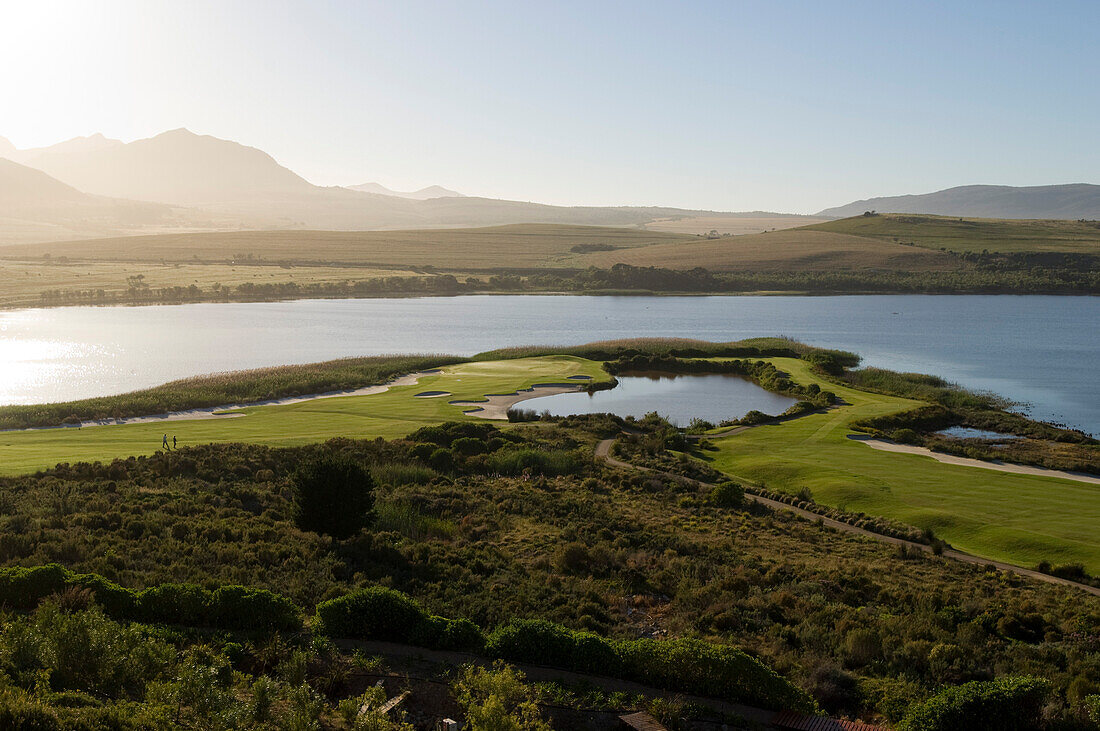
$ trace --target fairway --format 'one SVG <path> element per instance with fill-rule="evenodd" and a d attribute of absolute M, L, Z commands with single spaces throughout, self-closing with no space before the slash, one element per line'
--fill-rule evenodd
<path fill-rule="evenodd" d="M 65 462 L 104 461 L 136 455 L 148 455 L 160 450 L 163 434 L 177 437 L 180 446 L 217 442 L 243 442 L 279 446 L 306 444 L 336 437 L 357 438 L 400 438 L 421 427 L 450 420 L 477 418 L 462 413 L 472 405 L 451 405 L 449 400 L 483 400 L 486 395 L 508 393 L 540 383 L 564 382 L 571 375 L 589 375 L 594 382 L 605 382 L 611 377 L 596 362 L 570 356 L 549 356 L 514 360 L 468 363 L 446 367 L 441 373 L 424 375 L 417 384 L 397 387 L 380 394 L 320 399 L 278 406 L 254 406 L 237 411 L 244 416 L 189 420 L 23 431 L 0 432 L 0 475 L 22 474 Z M 416 394 L 443 390 L 451 395 L 435 398 L 416 398 Z"/>
<path fill-rule="evenodd" d="M 712 466 L 730 475 L 778 491 L 796 493 L 807 487 L 816 501 L 848 510 L 883 516 L 931 530 L 961 551 L 1031 567 L 1045 559 L 1057 564 L 1080 561 L 1093 574 L 1100 569 L 1100 487 L 1064 479 L 1015 474 L 941 463 L 927 456 L 881 452 L 848 438 L 852 421 L 911 408 L 919 402 L 859 391 L 827 382 L 812 373 L 803 361 L 778 358 L 771 360 L 800 383 L 816 382 L 840 396 L 847 404 L 830 411 L 772 425 L 761 426 L 718 440 Z"/>

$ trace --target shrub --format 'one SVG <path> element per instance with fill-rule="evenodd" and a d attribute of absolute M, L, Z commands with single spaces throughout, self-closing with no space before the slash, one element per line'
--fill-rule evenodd
<path fill-rule="evenodd" d="M 552 727 L 542 717 L 534 692 L 525 682 L 525 675 L 520 671 L 498 662 L 490 669 L 470 665 L 464 667 L 455 685 L 455 697 L 464 712 L 467 727 L 472 731 L 551 731 Z"/>
<path fill-rule="evenodd" d="M 585 632 L 578 632 L 544 620 L 513 620 L 495 629 L 487 639 L 486 648 L 491 655 L 510 661 L 552 666 L 582 672 L 591 672 L 606 675 L 617 675 L 621 669 L 619 657 L 609 642 L 600 636 Z"/>
<path fill-rule="evenodd" d="M 744 488 L 738 483 L 731 481 L 724 481 L 714 486 L 709 495 L 711 502 L 720 507 L 727 508 L 738 508 L 742 506 L 744 502 Z"/>
<path fill-rule="evenodd" d="M 920 435 L 912 429 L 906 428 L 900 428 L 891 433 L 891 439 L 897 443 L 911 445 L 918 445 L 922 443 Z"/>
<path fill-rule="evenodd" d="M 337 538 L 349 538 L 371 523 L 374 500 L 373 492 L 374 482 L 370 474 L 356 461 L 346 457 L 328 455 L 303 463 L 292 477 L 292 484 L 295 500 L 295 519 L 298 527 L 305 531 L 321 533 Z"/>
<path fill-rule="evenodd" d="M 1040 726 L 1042 708 L 1051 689 L 1049 681 L 1029 676 L 1003 678 L 993 681 L 974 681 L 958 686 L 945 687 L 927 700 L 910 707 L 899 727 L 900 731 L 951 731 L 980 728 L 994 728 L 1004 731 L 1023 731 Z"/>
<path fill-rule="evenodd" d="M 341 597 L 320 603 L 316 608 L 317 630 L 327 636 L 400 642 L 436 649 L 478 651 L 485 642 L 479 628 L 466 620 L 453 620 L 429 614 L 415 601 L 403 593 L 383 587 L 371 587 L 352 592 Z"/>

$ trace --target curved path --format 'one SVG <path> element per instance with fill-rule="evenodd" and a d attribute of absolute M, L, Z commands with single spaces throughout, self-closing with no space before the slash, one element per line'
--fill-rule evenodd
<path fill-rule="evenodd" d="M 922 455 L 930 457 L 942 463 L 1011 473 L 1072 480 L 1100 485 L 1100 477 L 1080 472 L 1074 472 L 1020 464 L 981 460 L 937 452 L 925 447 L 907 445 L 885 440 L 876 439 L 868 435 L 860 435 L 850 434 L 847 439 L 860 442 L 874 449 L 891 452 Z"/>
<path fill-rule="evenodd" d="M 931 546 L 873 532 L 785 503 L 760 496 L 752 495 L 752 499 L 772 509 L 792 512 L 810 521 L 820 521 L 825 525 L 840 531 L 857 534 L 894 545 L 903 545 L 929 553 L 933 552 Z M 1100 598 L 1100 588 L 1045 574 L 1035 570 L 979 557 L 952 549 L 945 549 L 942 553 L 943 557 L 975 565 L 990 566 L 1028 578 L 1080 589 Z M 609 438 L 598 443 L 595 452 L 596 457 L 604 460 L 612 466 L 657 474 L 706 487 L 714 486 L 709 483 L 668 472 L 643 467 L 619 460 L 609 454 L 615 439 Z"/>

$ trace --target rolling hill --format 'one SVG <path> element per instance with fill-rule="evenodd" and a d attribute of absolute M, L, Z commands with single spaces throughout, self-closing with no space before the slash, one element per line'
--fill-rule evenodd
<path fill-rule="evenodd" d="M 200 223 L 168 205 L 89 195 L 59 181 L 39 170 L 0 158 L 0 243 L 57 240 L 61 238 L 82 238 L 108 236 L 136 230 L 157 231 L 170 227 L 196 226 Z"/>
<path fill-rule="evenodd" d="M 959 218 L 927 215 L 880 214 L 872 216 L 861 216 L 820 223 L 807 227 L 808 230 L 855 236 L 934 249 L 944 249 L 958 252 L 1051 253 L 1100 255 L 1100 222 L 1092 221 Z"/>
<path fill-rule="evenodd" d="M 1020 187 L 988 185 L 976 185 L 955 187 L 927 194 L 871 198 L 824 210 L 817 215 L 840 218 L 860 215 L 866 211 L 876 211 L 882 213 L 918 213 L 947 216 L 1014 219 L 1100 219 L 1100 185 L 1075 184 Z"/>

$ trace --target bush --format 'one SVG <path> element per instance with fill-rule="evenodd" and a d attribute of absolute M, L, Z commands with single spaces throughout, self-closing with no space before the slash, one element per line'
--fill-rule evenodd
<path fill-rule="evenodd" d="M 744 488 L 738 483 L 731 481 L 724 481 L 714 486 L 709 495 L 711 502 L 720 507 L 733 509 L 741 507 L 744 502 Z"/>
<path fill-rule="evenodd" d="M 42 600 L 55 595 L 61 596 L 71 588 L 90 590 L 95 601 L 107 614 L 115 619 L 197 626 L 209 626 L 225 629 L 294 631 L 301 628 L 301 619 L 294 604 L 287 598 L 268 591 L 237 586 L 224 586 L 213 592 L 198 586 L 185 584 L 167 584 L 139 590 L 127 589 L 94 574 L 76 574 L 56 564 L 30 568 L 16 567 L 0 569 L 0 604 L 10 608 L 27 610 L 35 608 Z"/>
<path fill-rule="evenodd" d="M 292 483 L 295 500 L 295 519 L 299 529 L 324 534 L 340 539 L 350 537 L 369 525 L 372 519 L 374 481 L 370 473 L 352 458 L 329 455 L 305 463 L 293 474 Z"/>
<path fill-rule="evenodd" d="M 319 604 L 316 609 L 316 630 L 328 636 L 406 643 L 433 649 L 444 649 L 476 652 L 484 645 L 484 638 L 478 628 L 467 620 L 453 620 L 429 614 L 415 601 L 403 593 L 383 587 L 369 587 Z"/>
<path fill-rule="evenodd" d="M 647 640 L 612 641 L 591 633 L 574 631 L 544 620 L 514 620 L 497 628 L 488 638 L 485 649 L 492 656 L 511 661 L 555 666 L 564 669 L 627 679 L 674 691 L 695 693 L 734 702 L 752 703 L 767 708 L 811 711 L 816 708 L 811 698 L 780 675 L 737 648 L 688 639 L 663 641 Z"/>
<path fill-rule="evenodd" d="M 1051 688 L 1049 681 L 1029 676 L 1004 678 L 993 681 L 972 681 L 960 686 L 945 687 L 927 700 L 910 708 L 899 727 L 900 731 L 962 731 L 966 729 L 995 728 L 1001 731 L 1023 731 L 1038 727 L 1041 722 L 1041 711 Z"/>
<path fill-rule="evenodd" d="M 552 727 L 542 718 L 535 693 L 525 682 L 524 674 L 512 667 L 497 663 L 490 669 L 471 665 L 463 667 L 461 675 L 455 684 L 455 696 L 464 713 L 467 727 L 472 731 L 551 731 Z"/>
<path fill-rule="evenodd" d="M 890 436 L 892 440 L 900 444 L 914 445 L 918 445 L 922 443 L 920 435 L 912 429 L 906 428 L 901 428 L 892 432 Z"/>

